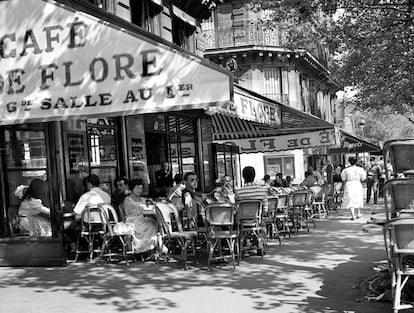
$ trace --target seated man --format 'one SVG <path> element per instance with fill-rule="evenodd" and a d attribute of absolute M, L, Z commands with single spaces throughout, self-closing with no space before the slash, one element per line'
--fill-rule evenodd
<path fill-rule="evenodd" d="M 236 197 L 237 201 L 244 200 L 259 200 L 263 201 L 263 210 L 265 214 L 268 210 L 268 203 L 267 186 L 260 186 L 254 183 L 255 175 L 255 170 L 252 166 L 248 166 L 243 169 L 242 174 L 245 183 L 243 187 L 236 190 Z"/>
<path fill-rule="evenodd" d="M 182 192 L 186 187 L 183 183 L 183 176 L 180 174 L 176 174 L 174 177 L 175 186 L 171 189 L 168 195 L 168 200 L 172 202 L 180 212 L 181 212 L 184 207 L 184 206 L 181 200 L 182 196 Z"/>
<path fill-rule="evenodd" d="M 76 248 L 75 242 L 79 231 L 79 224 L 81 217 L 82 212 L 89 206 L 93 206 L 99 204 L 105 203 L 110 204 L 111 202 L 111 198 L 109 194 L 99 188 L 100 182 L 98 175 L 91 174 L 84 180 L 86 187 L 88 191 L 81 196 L 74 209 L 73 210 L 74 215 L 75 213 L 74 219 L 70 224 L 65 230 L 66 240 L 73 252 Z M 91 221 L 99 220 L 99 217 L 91 215 Z"/>
<path fill-rule="evenodd" d="M 111 199 L 110 195 L 99 187 L 100 183 L 99 177 L 95 174 L 91 174 L 85 179 L 86 187 L 88 191 L 82 195 L 73 210 L 75 214 L 75 219 L 80 220 L 81 215 L 85 208 L 89 206 L 94 205 L 105 203 L 109 204 L 111 203 Z"/>
<path fill-rule="evenodd" d="M 200 226 L 204 226 L 204 223 L 198 213 L 198 204 L 193 200 L 203 201 L 200 197 L 196 195 L 196 191 L 198 179 L 196 174 L 192 172 L 187 172 L 184 176 L 185 187 L 182 191 L 182 202 L 187 213 L 187 216 L 189 220 L 189 226 L 191 227 L 195 226 L 194 223 Z"/>
<path fill-rule="evenodd" d="M 126 197 L 131 193 L 129 189 L 129 182 L 128 178 L 124 177 L 117 177 L 114 181 L 115 188 L 115 192 L 112 195 L 112 204 L 118 214 L 118 218 L 120 215 L 120 206 L 123 202 Z"/>
<path fill-rule="evenodd" d="M 305 172 L 305 178 L 300 185 L 300 186 L 309 188 L 314 185 L 317 185 L 318 183 L 318 182 L 314 175 L 312 171 L 309 170 Z"/>
<path fill-rule="evenodd" d="M 276 176 L 275 180 L 272 185 L 275 187 L 287 187 L 287 183 L 285 179 L 283 179 L 283 177 L 282 173 L 277 173 Z"/>

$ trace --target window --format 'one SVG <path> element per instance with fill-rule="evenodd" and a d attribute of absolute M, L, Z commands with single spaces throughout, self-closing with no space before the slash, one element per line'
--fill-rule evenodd
<path fill-rule="evenodd" d="M 189 51 L 194 52 L 194 37 L 193 35 L 196 29 L 195 27 L 186 23 L 180 19 L 174 17 L 172 20 L 172 32 L 173 42 L 183 48 Z"/>
<path fill-rule="evenodd" d="M 161 11 L 161 7 L 148 0 L 142 0 L 140 1 L 130 1 L 131 11 L 131 22 L 143 28 L 148 31 L 157 35 L 161 34 L 160 18 L 159 15 Z"/>
<path fill-rule="evenodd" d="M 263 69 L 264 79 L 264 96 L 276 101 L 283 102 L 281 91 L 281 69 L 276 67 L 268 67 L 270 68 L 265 68 Z"/>
<path fill-rule="evenodd" d="M 102 187 L 106 191 L 110 193 L 112 192 L 112 183 L 117 174 L 117 168 L 118 164 L 116 140 L 115 133 L 116 133 L 115 120 L 114 118 L 99 118 L 95 119 L 87 119 L 87 131 L 89 147 L 89 162 L 92 174 L 96 174 L 100 178 Z"/>
<path fill-rule="evenodd" d="M 178 173 L 183 174 L 190 171 L 194 172 L 198 171 L 197 165 L 196 126 L 192 118 L 180 116 L 161 114 L 145 114 L 144 121 L 147 163 L 149 180 L 150 180 L 150 194 L 155 195 L 157 191 L 154 184 L 155 180 L 155 172 L 159 170 L 162 162 L 168 162 L 172 171 L 173 176 Z"/>
<path fill-rule="evenodd" d="M 265 166 L 265 173 L 269 175 L 270 175 L 271 179 L 275 179 L 276 174 L 278 173 L 282 173 L 283 177 L 290 176 L 294 179 L 295 178 L 295 174 L 294 157 L 292 156 L 266 156 L 264 160 Z"/>

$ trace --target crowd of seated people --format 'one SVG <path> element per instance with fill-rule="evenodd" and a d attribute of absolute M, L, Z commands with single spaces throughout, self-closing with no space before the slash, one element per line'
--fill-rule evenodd
<path fill-rule="evenodd" d="M 204 225 L 202 208 L 211 203 L 227 203 L 234 204 L 243 199 L 259 199 L 263 201 L 263 210 L 267 211 L 267 197 L 272 194 L 287 193 L 302 187 L 308 188 L 319 182 L 311 168 L 305 173 L 305 179 L 299 186 L 294 185 L 290 176 L 283 177 L 282 173 L 277 174 L 273 182 L 267 174 L 263 179 L 265 185 L 261 186 L 254 181 L 255 175 L 253 167 L 244 167 L 243 172 L 244 184 L 242 188 L 233 189 L 233 183 L 230 177 L 225 176 L 218 179 L 214 188 L 210 193 L 202 194 L 197 191 L 198 181 L 196 173 L 190 171 L 184 175 L 176 174 L 173 178 L 172 187 L 170 182 L 171 174 L 168 167 L 164 166 L 157 174 L 158 179 L 157 186 L 161 186 L 162 182 L 169 187 L 167 197 L 161 201 L 168 201 L 176 207 L 182 222 L 186 217 L 188 222 L 186 226 L 190 228 Z M 130 180 L 126 177 L 119 177 L 114 180 L 115 191 L 112 196 L 100 188 L 100 178 L 96 175 L 92 174 L 84 179 L 85 192 L 79 198 L 73 208 L 73 219 L 65 230 L 65 236 L 72 251 L 76 249 L 76 244 L 79 233 L 79 226 L 82 213 L 87 207 L 103 203 L 110 204 L 114 207 L 118 217 L 118 221 L 130 225 L 134 230 L 132 249 L 135 253 L 143 253 L 154 250 L 157 244 L 157 234 L 159 230 L 159 226 L 155 216 L 151 217 L 145 212 L 154 204 L 151 200 L 143 196 L 145 182 L 138 178 Z M 50 210 L 42 203 L 37 186 L 39 183 L 35 178 L 27 189 L 21 192 L 21 210 L 28 218 L 25 226 L 30 235 L 37 236 L 51 236 Z M 334 173 L 333 180 L 338 179 Z"/>

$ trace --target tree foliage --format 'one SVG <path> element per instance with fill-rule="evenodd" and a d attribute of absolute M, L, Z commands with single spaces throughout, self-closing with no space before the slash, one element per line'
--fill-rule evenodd
<path fill-rule="evenodd" d="M 335 56 L 335 63 L 331 64 L 330 68 L 335 79 L 345 86 L 353 86 L 360 90 L 352 102 L 360 110 L 372 109 L 380 111 L 386 107 L 400 113 L 414 115 L 414 0 L 313 0 L 266 0 L 252 0 L 249 5 L 252 10 L 271 9 L 274 13 L 271 20 L 266 21 L 267 25 L 281 25 L 291 30 L 287 39 L 292 47 L 297 48 L 307 46 L 313 42 L 326 45 Z"/>
<path fill-rule="evenodd" d="M 370 140 L 375 141 L 384 141 L 396 138 L 401 138 L 414 137 L 414 124 L 408 123 L 406 117 L 402 116 L 401 114 L 377 112 L 376 111 L 369 110 L 359 114 L 364 118 L 365 124 L 363 128 L 357 128 L 356 133 L 357 135 Z"/>

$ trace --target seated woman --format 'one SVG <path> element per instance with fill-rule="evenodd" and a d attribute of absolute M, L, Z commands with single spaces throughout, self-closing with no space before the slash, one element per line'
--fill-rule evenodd
<path fill-rule="evenodd" d="M 22 216 L 19 227 L 22 233 L 28 232 L 30 236 L 39 237 L 48 237 L 52 236 L 52 233 L 50 217 L 50 209 L 42 204 L 45 197 L 45 191 L 46 183 L 40 179 L 33 179 L 30 184 L 29 187 L 23 190 L 22 197 L 19 196 L 16 189 L 16 194 L 22 201 L 19 208 L 19 211 Z"/>
<path fill-rule="evenodd" d="M 135 231 L 132 247 L 135 253 L 141 253 L 153 250 L 157 245 L 157 238 L 158 226 L 156 220 L 144 216 L 143 211 L 147 208 L 146 199 L 142 197 L 144 184 L 143 180 L 138 178 L 130 181 L 130 186 L 131 194 L 125 198 L 120 207 L 121 214 L 120 219 L 126 222 L 134 225 Z"/>

